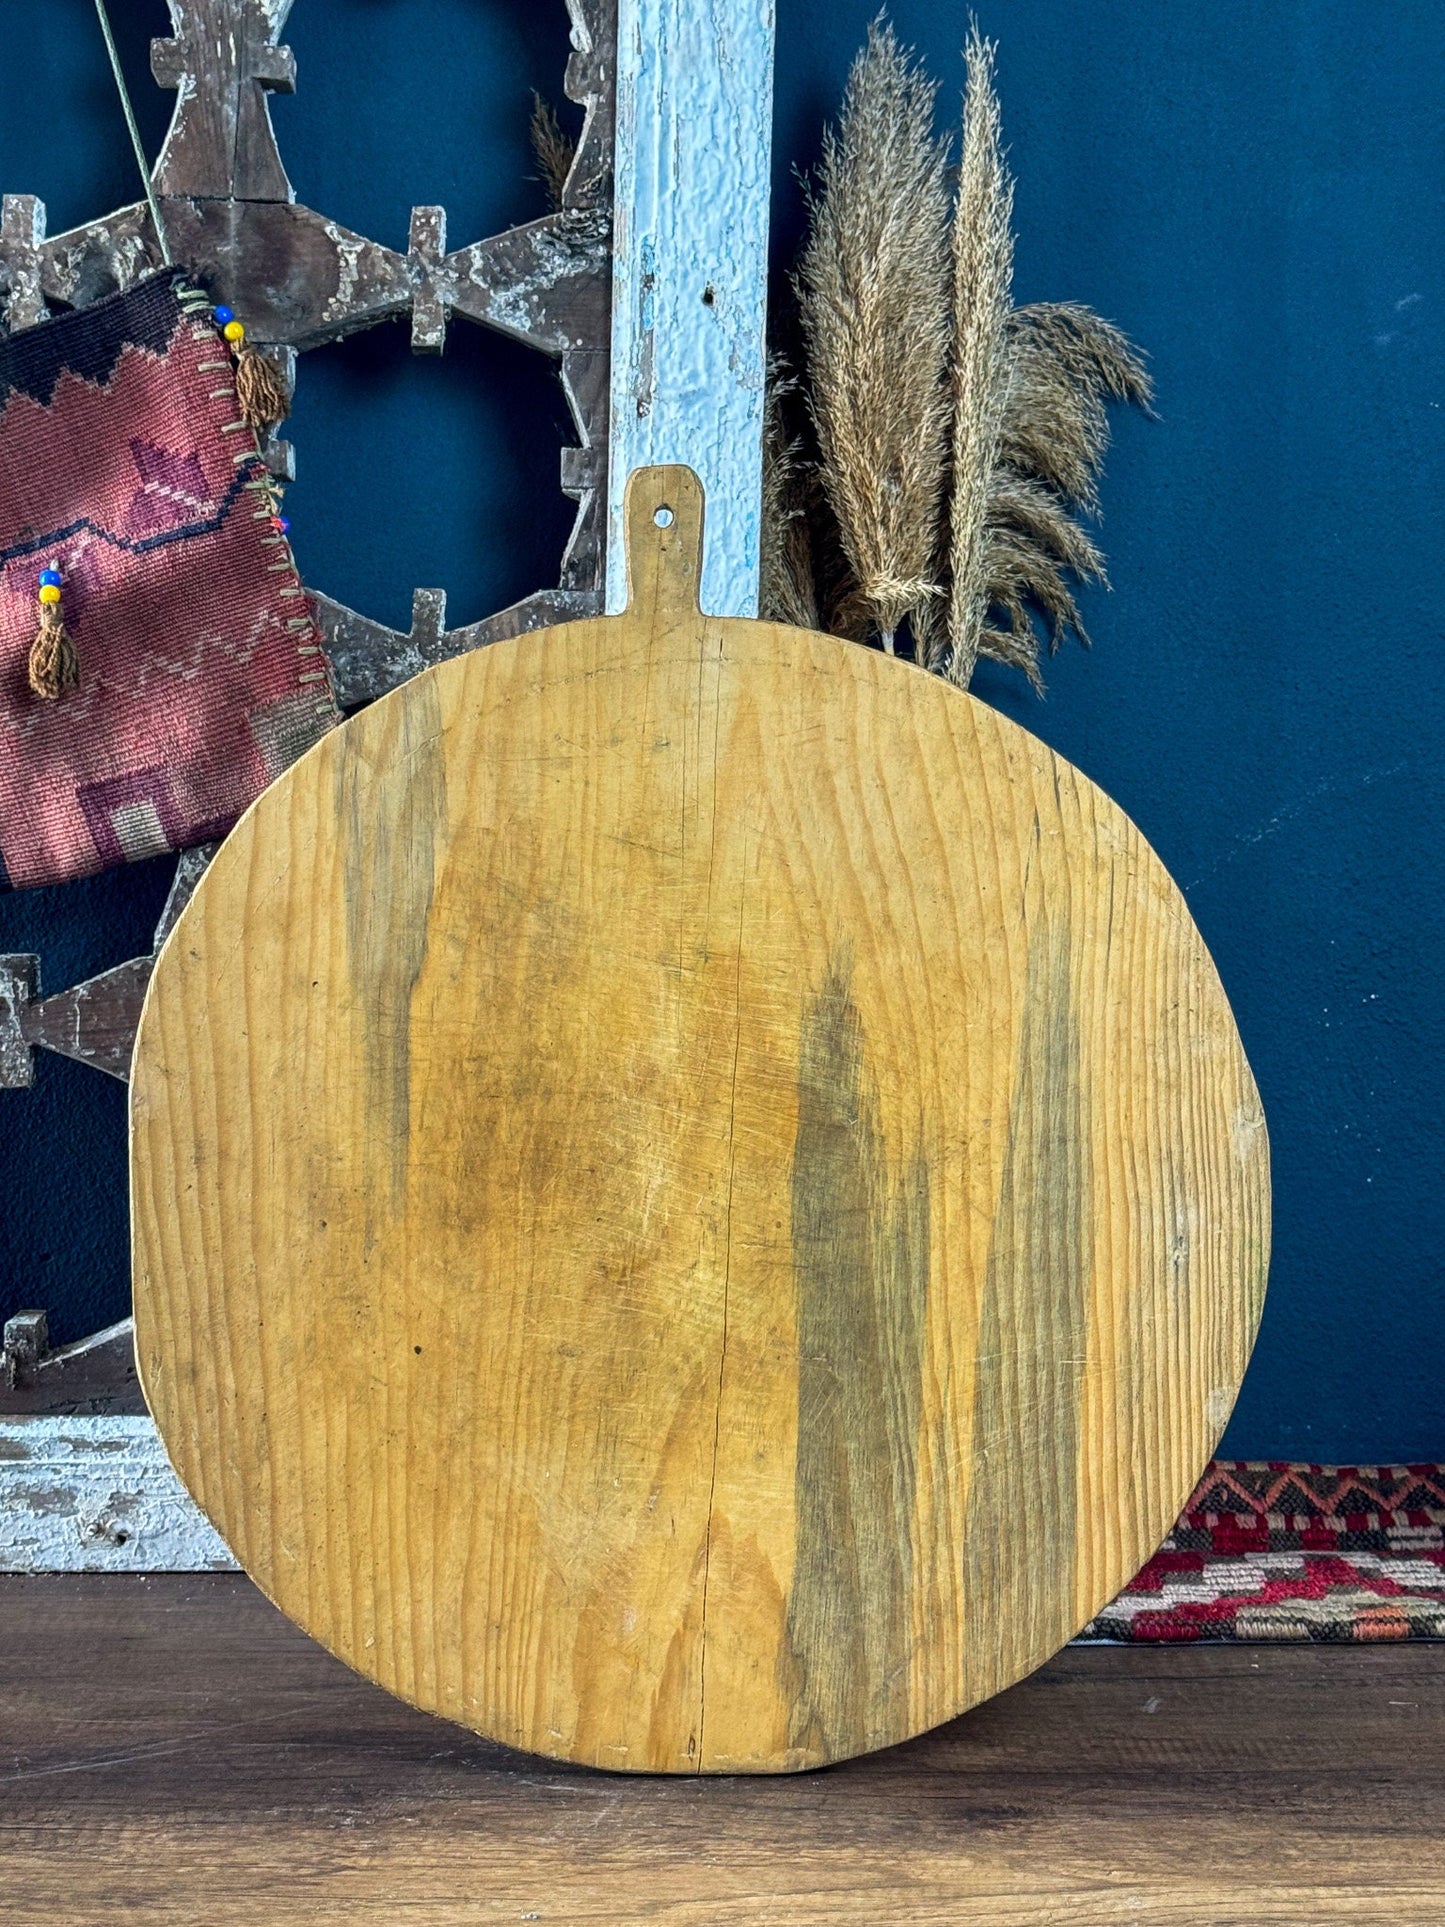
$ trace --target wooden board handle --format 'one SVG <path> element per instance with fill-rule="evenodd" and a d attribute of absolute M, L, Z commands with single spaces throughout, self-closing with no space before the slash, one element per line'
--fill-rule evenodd
<path fill-rule="evenodd" d="M 629 612 L 649 614 L 661 606 L 674 613 L 698 613 L 704 519 L 704 496 L 701 481 L 693 469 L 680 463 L 637 468 L 628 479 L 625 500 L 625 531 Z"/>

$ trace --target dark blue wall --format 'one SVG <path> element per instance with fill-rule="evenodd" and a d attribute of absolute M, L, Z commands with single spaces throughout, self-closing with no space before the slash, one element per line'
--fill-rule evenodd
<path fill-rule="evenodd" d="M 1121 419 L 1105 486 L 1114 591 L 1085 599 L 1096 648 L 1058 658 L 1045 704 L 989 671 L 979 689 L 1089 772 L 1138 820 L 1182 885 L 1229 988 L 1270 1118 L 1276 1185 L 1275 1257 L 1265 1327 L 1227 1446 L 1241 1455 L 1363 1459 L 1445 1458 L 1440 957 L 1442 435 L 1445 431 L 1445 17 L 1436 1 L 1200 0 L 992 0 L 980 23 L 1001 41 L 1001 88 L 1018 189 L 1018 298 L 1083 298 L 1122 324 L 1152 352 L 1161 420 Z M 462 621 L 551 579 L 569 516 L 554 484 L 565 415 L 544 363 L 459 325 L 443 362 L 411 361 L 400 328 L 307 358 L 294 429 L 303 474 L 288 503 L 308 579 L 373 613 L 404 624 L 413 583 L 444 584 Z M 444 201 L 455 243 L 541 209 L 525 146 L 526 88 L 557 94 L 567 38 L 561 6 L 463 0 L 300 0 L 290 26 L 302 91 L 275 112 L 299 195 L 365 232 L 400 245 L 412 202 Z M 0 1096 L 0 1307 L 46 1302 L 66 1336 L 125 1309 L 122 1091 L 91 1073 L 47 1059 L 34 1094 Z M 0 37 L 0 184 L 48 199 L 54 231 L 134 195 L 87 0 L 6 0 Z M 875 0 L 779 0 L 775 237 L 780 271 L 799 233 L 793 166 L 811 159 Z M 123 877 L 0 901 L 0 948 L 38 949 L 53 987 L 141 949 L 166 883 L 149 865 Z M 933 0 L 899 0 L 893 18 L 955 93 L 965 10 Z M 145 80 L 144 41 L 164 26 L 159 3 L 118 5 L 153 147 L 168 105 Z"/>

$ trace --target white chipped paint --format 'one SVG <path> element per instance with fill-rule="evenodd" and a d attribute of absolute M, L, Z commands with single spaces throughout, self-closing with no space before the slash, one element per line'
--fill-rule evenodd
<path fill-rule="evenodd" d="M 773 0 L 619 0 L 606 608 L 615 613 L 626 605 L 622 513 L 626 478 L 640 465 L 685 462 L 697 471 L 708 494 L 701 602 L 709 613 L 748 616 L 757 614 L 774 26 Z"/>
<path fill-rule="evenodd" d="M 184 1489 L 167 1458 L 153 1422 L 146 1416 L 79 1418 L 21 1418 L 0 1420 L 0 1572 L 132 1572 L 234 1570 L 237 1563 Z"/>
<path fill-rule="evenodd" d="M 588 21 L 582 9 L 581 0 L 566 0 L 569 23 L 569 41 L 572 48 L 579 53 L 592 53 L 593 44 Z"/>
<path fill-rule="evenodd" d="M 574 333 L 558 330 L 548 312 L 549 297 L 555 296 L 559 282 L 571 275 L 589 275 L 607 267 L 610 231 L 604 218 L 594 214 L 572 212 L 560 217 L 548 217 L 548 221 L 566 224 L 553 226 L 539 221 L 532 230 L 532 270 L 499 288 L 492 285 L 494 258 L 488 249 L 473 250 L 464 280 L 484 296 L 487 324 L 552 355 L 580 345 Z"/>
<path fill-rule="evenodd" d="M 360 261 L 367 244 L 364 239 L 341 228 L 333 222 L 323 222 L 323 231 L 336 250 L 337 288 L 328 300 L 323 311 L 323 319 L 334 320 L 346 316 L 350 310 L 360 278 Z"/>

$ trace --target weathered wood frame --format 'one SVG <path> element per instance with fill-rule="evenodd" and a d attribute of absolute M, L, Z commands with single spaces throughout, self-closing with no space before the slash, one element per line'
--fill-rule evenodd
<path fill-rule="evenodd" d="M 152 178 L 172 252 L 214 295 L 244 313 L 250 333 L 294 384 L 298 353 L 409 313 L 414 350 L 440 353 L 454 312 L 534 346 L 556 360 L 580 441 L 562 451 L 561 486 L 579 505 L 557 583 L 480 622 L 448 631 L 442 590 L 415 590 L 411 630 L 401 634 L 316 591 L 311 596 L 343 707 L 355 708 L 447 655 L 600 608 L 605 590 L 605 507 L 611 313 L 610 288 L 617 0 L 566 0 L 574 44 L 563 87 L 584 110 L 583 128 L 557 213 L 448 253 L 445 210 L 434 206 L 413 208 L 407 252 L 390 250 L 297 203 L 274 137 L 267 95 L 295 89 L 295 61 L 279 40 L 292 0 L 168 0 L 174 36 L 153 42 L 150 61 L 157 84 L 177 91 L 177 106 Z M 0 214 L 0 296 L 8 329 L 42 324 L 50 303 L 83 306 L 159 266 L 160 250 L 145 200 L 49 239 L 44 208 L 33 196 L 5 196 Z M 140 957 L 53 996 L 41 997 L 38 957 L 0 956 L 0 1089 L 30 1084 L 35 1050 L 50 1050 L 123 1078 L 152 960 Z M 295 471 L 292 447 L 273 438 L 264 452 L 282 478 Z M 205 865 L 183 861 L 176 881 L 187 893 Z M 155 947 L 185 900 L 172 895 Z"/>
<path fill-rule="evenodd" d="M 566 0 L 573 38 L 564 91 L 585 110 L 582 131 L 557 214 L 448 253 L 444 209 L 414 208 L 406 254 L 387 249 L 296 203 L 271 127 L 266 94 L 294 89 L 295 61 L 279 39 L 293 0 L 168 0 L 174 36 L 152 44 L 152 71 L 178 102 L 153 178 L 174 256 L 245 316 L 250 333 L 292 382 L 303 350 L 409 313 L 414 350 L 440 353 L 452 311 L 520 339 L 555 358 L 580 439 L 561 455 L 561 488 L 579 504 L 557 584 L 467 628 L 447 630 L 442 590 L 414 590 L 411 630 L 398 633 L 316 592 L 312 597 L 344 706 L 357 707 L 440 660 L 501 638 L 620 604 L 625 592 L 618 523 L 608 521 L 609 487 L 643 462 L 686 461 L 701 473 L 710 496 L 706 604 L 719 613 L 756 614 L 773 27 L 773 0 Z M 136 1384 L 130 1320 L 54 1353 L 24 1316 L 7 1324 L 0 1348 L 0 1570 L 185 1570 L 232 1563 L 168 1465 Z M 38 957 L 0 955 L 0 1089 L 30 1085 L 35 1050 L 51 1050 L 124 1080 L 153 959 L 210 859 L 208 848 L 183 855 L 149 954 L 50 996 L 41 996 Z M 10 328 L 41 324 L 51 303 L 82 306 L 158 266 L 159 251 L 145 202 L 48 239 L 43 206 L 31 196 L 5 196 L 0 214 L 0 314 Z M 293 450 L 274 439 L 265 451 L 274 473 L 292 474 Z"/>

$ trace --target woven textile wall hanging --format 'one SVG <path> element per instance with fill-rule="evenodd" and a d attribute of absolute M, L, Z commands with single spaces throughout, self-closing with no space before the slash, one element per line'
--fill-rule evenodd
<path fill-rule="evenodd" d="M 0 340 L 0 880 L 6 888 L 48 884 L 207 841 L 223 833 L 268 782 L 338 720 L 324 658 L 253 428 L 236 402 L 236 365 L 205 300 L 178 272 L 165 271 L 103 301 Z M 49 642 L 59 617 L 70 644 L 57 671 Z"/>

